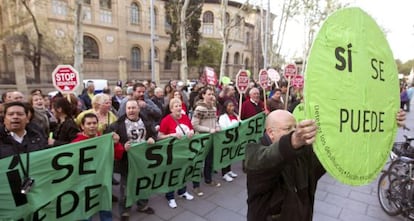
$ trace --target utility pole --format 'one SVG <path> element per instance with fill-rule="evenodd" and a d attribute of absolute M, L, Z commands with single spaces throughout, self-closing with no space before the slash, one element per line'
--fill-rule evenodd
<path fill-rule="evenodd" d="M 154 24 L 155 26 L 154 15 L 154 0 L 151 0 L 150 3 L 150 32 L 151 38 L 150 36 L 151 42 L 151 79 L 152 81 L 156 81 L 155 72 L 155 44 L 154 46 L 155 41 Z M 156 82 L 157 84 L 158 86 L 160 82 Z"/>
<path fill-rule="evenodd" d="M 83 0 L 76 0 L 75 21 L 75 27 L 74 32 L 75 37 L 74 44 L 74 68 L 78 71 L 79 75 L 79 81 L 81 85 L 82 86 L 78 87 L 76 91 L 77 95 L 81 95 L 83 88 L 83 36 L 83 30 L 82 25 L 83 15 L 82 8 Z"/>
<path fill-rule="evenodd" d="M 266 15 L 265 20 L 265 32 L 264 37 L 265 35 L 264 44 L 264 63 L 263 61 L 264 66 L 263 68 L 267 69 L 268 63 L 268 49 L 269 31 L 269 25 L 270 7 L 270 0 L 268 0 L 267 3 Z"/>

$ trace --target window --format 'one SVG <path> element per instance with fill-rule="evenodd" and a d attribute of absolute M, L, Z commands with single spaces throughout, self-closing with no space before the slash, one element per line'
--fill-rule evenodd
<path fill-rule="evenodd" d="M 83 7 L 84 21 L 91 21 L 92 16 L 91 13 L 91 8 L 89 7 Z"/>
<path fill-rule="evenodd" d="M 244 67 L 246 69 L 250 68 L 249 67 L 249 58 L 245 58 Z"/>
<path fill-rule="evenodd" d="M 84 36 L 83 40 L 84 42 L 84 50 L 83 48 L 84 58 L 87 59 L 99 59 L 99 48 L 97 43 L 93 38 L 88 36 Z"/>
<path fill-rule="evenodd" d="M 134 69 L 141 69 L 141 50 L 137 47 L 133 47 L 131 50 L 131 68 Z"/>
<path fill-rule="evenodd" d="M 169 22 L 167 18 L 167 16 L 165 16 L 164 26 L 165 30 L 171 31 L 172 28 L 170 23 Z"/>
<path fill-rule="evenodd" d="M 67 2 L 60 0 L 52 0 L 52 8 L 53 14 L 58 15 L 66 16 L 67 14 Z"/>
<path fill-rule="evenodd" d="M 154 11 L 153 9 L 154 13 L 154 29 L 156 29 L 157 25 L 157 10 L 154 6 Z M 151 25 L 151 13 L 150 13 L 149 14 L 149 18 L 148 16 L 149 21 L 148 24 Z M 149 11 L 150 12 L 150 9 Z"/>
<path fill-rule="evenodd" d="M 212 12 L 210 11 L 206 11 L 203 15 L 203 31 L 201 31 L 205 34 L 210 34 L 210 35 L 214 33 L 214 16 Z"/>
<path fill-rule="evenodd" d="M 245 44 L 249 46 L 247 47 L 251 46 L 249 45 L 251 41 L 250 36 L 250 32 L 246 32 L 245 37 Z"/>
<path fill-rule="evenodd" d="M 226 55 L 225 63 L 228 64 L 229 62 L 229 52 L 227 52 Z"/>
<path fill-rule="evenodd" d="M 131 12 L 130 19 L 131 24 L 139 24 L 140 22 L 140 9 L 137 3 L 132 3 L 131 5 L 130 14 Z"/>
<path fill-rule="evenodd" d="M 101 10 L 102 9 L 111 9 L 111 0 L 99 0 Z"/>
<path fill-rule="evenodd" d="M 167 70 L 171 70 L 172 68 L 172 62 L 168 55 L 166 55 L 164 61 L 164 69 Z M 168 53 L 167 51 L 166 54 Z"/>
<path fill-rule="evenodd" d="M 100 20 L 102 23 L 111 24 L 112 24 L 112 12 L 107 10 L 100 10 Z"/>
<path fill-rule="evenodd" d="M 236 52 L 234 55 L 234 64 L 239 64 L 240 62 L 240 56 L 239 52 Z"/>

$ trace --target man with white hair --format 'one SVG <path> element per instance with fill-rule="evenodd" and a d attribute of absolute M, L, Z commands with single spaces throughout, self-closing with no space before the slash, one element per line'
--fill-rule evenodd
<path fill-rule="evenodd" d="M 162 113 L 162 116 L 164 116 L 165 110 L 164 97 L 164 90 L 160 87 L 156 87 L 154 90 L 154 95 L 151 99 L 154 103 L 155 104 L 158 106 Z"/>
<path fill-rule="evenodd" d="M 10 96 L 10 101 L 17 101 L 21 102 L 26 101 L 25 98 L 24 94 L 22 92 L 18 91 L 13 91 Z"/>
<path fill-rule="evenodd" d="M 259 113 L 264 111 L 264 104 L 260 99 L 260 93 L 258 88 L 254 87 L 249 90 L 249 99 L 247 99 L 243 102 L 240 116 L 242 120 L 247 119 Z"/>
<path fill-rule="evenodd" d="M 118 111 L 120 103 L 121 103 L 124 97 L 122 89 L 120 86 L 115 86 L 114 89 L 114 95 L 112 97 L 112 105 L 115 110 Z"/>

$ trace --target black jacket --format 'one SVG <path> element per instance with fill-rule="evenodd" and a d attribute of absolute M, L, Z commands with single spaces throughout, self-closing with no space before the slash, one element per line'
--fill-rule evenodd
<path fill-rule="evenodd" d="M 59 124 L 56 130 L 53 135 L 53 137 L 55 140 L 53 146 L 57 146 L 66 144 L 70 143 L 73 139 L 75 139 L 77 135 L 80 131 L 78 126 L 76 124 L 72 118 L 68 117 L 63 123 Z"/>
<path fill-rule="evenodd" d="M 126 117 L 125 113 L 115 122 L 110 125 L 105 131 L 105 133 L 114 132 L 116 132 L 120 137 L 120 138 L 119 142 L 123 145 L 128 141 L 128 139 L 125 122 Z M 151 136 L 155 141 L 157 138 L 157 132 L 154 127 L 152 121 L 151 121 L 147 119 L 141 114 L 140 113 L 140 118 L 143 122 L 146 128 L 146 135 L 145 140 L 149 139 Z M 123 153 L 122 159 L 115 163 L 115 167 L 113 171 L 121 173 L 121 175 L 125 175 L 127 174 L 128 164 L 128 160 L 126 152 Z"/>
<path fill-rule="evenodd" d="M 48 146 L 47 140 L 45 136 L 40 132 L 38 130 L 34 130 L 31 126 L 27 126 L 26 129 L 27 133 L 24 137 L 22 143 L 16 142 L 6 129 L 4 125 L 0 125 L 0 159 L 20 153 L 24 153 L 31 152 L 47 148 Z"/>
<path fill-rule="evenodd" d="M 313 151 L 311 146 L 305 146 L 297 150 L 293 149 L 291 142 L 292 133 L 282 137 L 279 143 L 272 144 L 267 134 L 261 139 L 261 144 L 248 144 L 246 150 L 246 157 L 245 164 L 247 175 L 248 204 L 247 221 L 266 221 L 270 220 L 281 221 L 308 221 L 312 220 L 313 212 L 314 198 L 317 182 L 325 171 Z"/>

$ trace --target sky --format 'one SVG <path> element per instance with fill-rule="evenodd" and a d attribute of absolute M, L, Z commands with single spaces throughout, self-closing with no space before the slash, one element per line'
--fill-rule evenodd
<path fill-rule="evenodd" d="M 386 36 L 387 39 L 395 59 L 400 59 L 403 63 L 414 58 L 414 0 L 338 0 L 343 3 L 348 3 L 352 6 L 359 7 L 373 17 L 373 18 L 382 29 L 387 31 Z M 297 31 L 300 24 L 292 20 L 288 25 L 285 38 L 284 39 L 284 46 L 281 52 L 289 58 L 299 56 L 302 52 L 303 39 L 304 37 L 301 31 Z M 270 0 L 271 10 L 274 14 L 281 12 L 276 7 L 283 0 Z M 259 4 L 262 2 L 267 3 L 267 0 L 250 0 L 249 3 Z M 246 2 L 242 0 L 236 0 L 240 2 Z"/>

